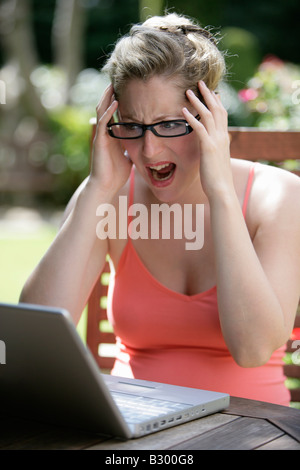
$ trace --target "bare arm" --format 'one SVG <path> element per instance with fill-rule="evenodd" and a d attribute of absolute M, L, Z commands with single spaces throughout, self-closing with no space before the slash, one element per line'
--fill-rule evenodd
<path fill-rule="evenodd" d="M 20 301 L 30 303 L 63 307 L 70 312 L 75 322 L 77 322 L 84 307 L 94 284 L 105 263 L 105 258 L 108 251 L 108 239 L 100 240 L 97 236 L 96 228 L 99 221 L 96 214 L 97 208 L 100 204 L 112 204 L 119 190 L 129 178 L 131 164 L 125 157 L 119 142 L 110 138 L 106 131 L 106 125 L 110 120 L 118 105 L 113 99 L 113 91 L 111 87 L 106 90 L 102 100 L 97 108 L 98 120 L 96 136 L 94 142 L 94 147 L 91 173 L 86 182 L 76 195 L 69 206 L 69 214 L 57 236 L 47 252 L 26 283 L 21 294 Z"/>
<path fill-rule="evenodd" d="M 292 330 L 296 311 L 299 299 L 300 275 L 300 204 L 295 204 L 295 200 L 300 201 L 300 181 L 288 176 L 289 183 L 283 181 L 277 188 L 287 192 L 281 195 L 278 201 L 261 203 L 260 221 L 252 244 L 237 199 L 221 199 L 213 205 L 211 215 L 216 257 L 219 312 L 221 325 L 225 341 L 237 363 L 245 367 L 258 366 L 266 362 L 274 351 L 286 343 Z M 256 204 L 252 198 L 251 205 Z"/>
<path fill-rule="evenodd" d="M 200 160 L 200 174 L 202 186 L 209 200 L 216 269 L 220 322 L 225 341 L 233 357 L 239 365 L 246 367 L 258 366 L 266 362 L 274 351 L 286 342 L 292 329 L 299 297 L 300 281 L 300 183 L 297 177 L 281 170 L 274 169 L 270 178 L 264 179 L 253 202 L 253 191 L 251 197 L 255 213 L 256 233 L 252 243 L 234 187 L 231 169 L 227 123 L 227 114 L 220 101 L 219 97 L 200 84 L 200 90 L 207 104 L 207 108 L 191 93 L 187 93 L 189 100 L 201 116 L 201 122 L 197 121 L 186 109 L 182 111 L 199 136 L 202 153 Z"/>
<path fill-rule="evenodd" d="M 96 209 L 101 200 L 96 191 L 87 185 L 80 194 L 74 208 L 63 225 L 55 240 L 26 283 L 21 294 L 20 301 L 61 307 L 67 309 L 71 314 L 75 322 L 78 321 L 92 287 L 105 262 L 105 257 L 108 250 L 108 240 L 98 240 L 96 236 Z"/>

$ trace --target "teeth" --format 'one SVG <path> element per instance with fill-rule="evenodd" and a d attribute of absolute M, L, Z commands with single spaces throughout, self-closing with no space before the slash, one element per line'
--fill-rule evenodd
<path fill-rule="evenodd" d="M 168 180 L 173 174 L 175 170 L 175 165 L 170 162 L 169 163 L 159 164 L 161 165 L 150 166 L 148 167 L 151 171 L 153 179 L 157 181 L 161 181 Z M 165 169 L 168 169 L 165 171 L 161 171 Z"/>
<path fill-rule="evenodd" d="M 164 164 L 156 166 L 148 167 L 153 170 L 159 171 L 164 168 L 165 168 L 171 164 L 169 163 L 165 163 L 167 164 Z"/>

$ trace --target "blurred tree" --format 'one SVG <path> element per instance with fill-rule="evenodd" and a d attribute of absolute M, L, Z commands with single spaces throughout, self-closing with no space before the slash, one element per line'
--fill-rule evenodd
<path fill-rule="evenodd" d="M 177 13 L 186 15 L 191 17 L 197 19 L 202 26 L 206 26 L 209 25 L 217 27 L 221 25 L 221 20 L 223 13 L 224 8 L 226 8 L 227 0 L 214 0 L 209 2 L 201 0 L 183 1 L 185 0 L 166 0 L 165 5 L 169 11 L 176 11 Z"/>
<path fill-rule="evenodd" d="M 229 31 L 220 45 L 229 52 L 229 82 L 236 86 L 227 93 L 237 110 L 235 125 L 248 125 L 242 122 L 244 110 L 238 101 L 236 90 L 242 87 L 262 55 L 269 53 L 276 54 L 284 60 L 299 62 L 299 52 L 296 27 L 300 10 L 299 0 L 253 0 L 245 15 L 245 5 L 239 0 L 213 0 L 209 2 L 200 0 L 77 0 L 0 0 L 0 78 L 6 86 L 6 104 L 0 107 L 0 191 L 4 173 L 19 168 L 20 182 L 26 181 L 25 168 L 43 169 L 55 176 L 56 201 L 65 203 L 88 169 L 89 137 L 90 130 L 87 109 L 102 92 L 102 83 L 98 72 L 90 69 L 100 69 L 118 37 L 128 32 L 131 24 L 144 20 L 149 16 L 162 14 L 165 9 L 196 18 L 203 26 L 211 26 L 212 32 L 220 31 L 220 36 Z M 45 184 L 39 181 L 37 186 L 45 188 Z M 9 182 L 5 187 L 12 188 Z"/>
<path fill-rule="evenodd" d="M 228 55 L 226 59 L 228 70 L 228 80 L 234 88 L 238 90 L 244 87 L 247 81 L 255 72 L 262 58 L 260 46 L 259 42 L 256 36 L 250 32 L 244 29 L 235 27 L 222 28 L 222 38 L 220 44 L 221 49 L 228 51 Z"/>
<path fill-rule="evenodd" d="M 40 124 L 46 122 L 46 113 L 31 79 L 32 72 L 37 68 L 40 62 L 38 55 L 37 45 L 34 37 L 33 20 L 34 11 L 32 0 L 3 0 L 0 9 L 0 38 L 6 64 L 11 63 L 18 69 L 18 75 L 23 79 L 23 91 L 20 95 L 20 103 L 24 111 L 35 117 Z M 71 87 L 75 82 L 77 76 L 84 66 L 83 38 L 85 29 L 85 9 L 81 0 L 56 0 L 52 30 L 53 65 L 61 69 L 65 77 L 65 83 L 61 91 L 62 99 L 62 104 L 68 102 L 68 93 Z"/>
<path fill-rule="evenodd" d="M 51 44 L 51 29 L 52 31 L 52 61 L 51 68 L 41 64 L 38 44 L 39 40 L 34 27 L 36 0 L 1 0 L 0 13 L 0 38 L 5 66 L 1 71 L 1 78 L 6 85 L 8 99 L 6 105 L 0 108 L 0 135 L 1 141 L 0 154 L 1 192 L 17 191 L 22 199 L 25 192 L 38 191 L 47 192 L 55 187 L 58 164 L 64 163 L 66 167 L 67 177 L 74 175 L 74 186 L 78 181 L 80 172 L 86 163 L 88 152 L 88 117 L 83 136 L 77 132 L 79 142 L 74 142 L 74 151 L 63 156 L 59 154 L 53 155 L 64 129 L 70 125 L 70 120 L 65 126 L 61 125 L 54 135 L 52 112 L 55 105 L 60 108 L 69 103 L 69 93 L 79 73 L 84 66 L 82 45 L 85 26 L 85 12 L 83 0 L 51 0 L 44 3 L 40 11 L 46 12 L 47 20 L 51 19 L 51 27 L 48 31 L 47 41 Z M 76 132 L 74 125 L 65 139 L 70 141 L 69 135 Z M 64 162 L 70 156 L 69 167 Z M 52 8 L 53 14 L 49 15 L 49 4 Z"/>
<path fill-rule="evenodd" d="M 296 63 L 300 63 L 299 47 L 298 35 L 299 37 L 299 26 L 300 4 L 299 0 L 251 0 L 251 3 L 245 3 L 238 0 L 226 0 L 222 9 L 222 19 L 221 23 L 222 27 L 229 26 L 236 26 L 247 30 L 254 34 L 258 39 L 263 55 L 271 54 L 276 55 L 283 60 Z"/>
<path fill-rule="evenodd" d="M 46 114 L 36 93 L 33 84 L 31 83 L 30 76 L 32 72 L 38 65 L 38 61 L 32 29 L 32 21 L 31 0 L 3 0 L 0 10 L 0 38 L 6 62 L 17 68 L 19 76 L 24 80 L 23 92 L 20 96 L 21 105 L 28 113 L 33 115 L 39 122 L 44 122 L 46 118 Z"/>
<path fill-rule="evenodd" d="M 40 60 L 36 35 L 34 29 L 34 18 L 36 5 L 34 0 L 2 0 L 0 11 L 0 38 L 5 64 L 12 64 L 22 82 L 19 95 L 19 107 L 15 106 L 16 115 L 28 114 L 33 116 L 41 126 L 47 121 L 47 114 L 34 85 L 31 80 L 32 74 L 40 64 Z M 76 78 L 85 65 L 84 54 L 84 38 L 86 11 L 81 0 L 55 0 L 50 6 L 54 7 L 54 13 L 51 17 L 52 23 L 52 64 L 60 69 L 65 79 L 61 89 L 61 104 L 68 103 L 69 97 L 69 91 L 75 82 Z M 48 18 L 51 10 L 47 9 L 46 11 Z"/>
<path fill-rule="evenodd" d="M 148 16 L 162 15 L 164 6 L 165 1 L 163 0 L 139 0 L 139 11 L 140 21 L 142 22 L 146 20 Z"/>
<path fill-rule="evenodd" d="M 87 13 L 88 18 L 86 32 L 86 53 L 85 57 L 86 61 L 86 66 L 98 69 L 103 65 L 106 58 L 118 38 L 122 35 L 127 33 L 131 24 L 136 23 L 140 21 L 139 12 L 139 0 L 85 0 L 85 4 L 88 4 Z"/>
<path fill-rule="evenodd" d="M 74 84 L 79 73 L 84 67 L 84 43 L 83 39 L 85 30 L 86 18 L 86 10 L 83 6 L 83 2 L 79 0 L 56 0 L 56 4 L 53 22 L 52 32 L 53 60 L 54 64 L 60 67 L 64 72 L 66 77 L 64 99 L 68 102 L 68 91 Z"/>
<path fill-rule="evenodd" d="M 261 49 L 263 55 L 270 54 L 276 55 L 282 59 L 288 61 L 298 63 L 300 62 L 298 39 L 300 4 L 299 0 L 251 0 L 251 3 L 246 3 L 239 0 L 213 0 L 209 2 L 202 0 L 166 0 L 165 3 L 169 10 L 175 9 L 176 12 L 185 14 L 195 18 L 204 26 L 209 25 L 219 28 L 228 27 L 236 27 L 244 29 L 255 35 L 258 39 Z"/>

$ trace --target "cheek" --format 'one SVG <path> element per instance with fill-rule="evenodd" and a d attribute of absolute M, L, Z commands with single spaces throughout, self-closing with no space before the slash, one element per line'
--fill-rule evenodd
<path fill-rule="evenodd" d="M 123 141 L 122 144 L 122 149 L 128 153 L 128 155 L 132 160 L 135 164 L 135 161 L 139 151 L 139 146 L 136 141 Z"/>
<path fill-rule="evenodd" d="M 173 146 L 174 151 L 180 156 L 180 160 L 184 161 L 185 163 L 189 163 L 191 164 L 196 162 L 199 163 L 200 155 L 200 149 L 199 140 L 195 138 L 191 135 L 184 137 Z"/>

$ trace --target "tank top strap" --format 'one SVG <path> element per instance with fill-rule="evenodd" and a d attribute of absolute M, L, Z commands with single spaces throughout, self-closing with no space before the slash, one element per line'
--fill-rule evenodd
<path fill-rule="evenodd" d="M 244 198 L 242 210 L 242 212 L 245 219 L 248 204 L 251 190 L 253 182 L 255 169 L 255 164 L 253 164 L 250 169 Z M 134 180 L 135 178 L 134 167 L 133 165 L 130 175 L 130 179 L 129 198 L 129 203 L 128 207 L 129 207 L 133 204 L 134 200 Z M 129 225 L 133 217 L 128 214 L 128 225 Z"/>
<path fill-rule="evenodd" d="M 128 211 L 127 225 L 129 227 L 130 225 L 131 220 L 132 222 L 133 216 L 131 215 L 129 215 L 129 208 L 133 205 L 134 201 L 134 181 L 135 177 L 134 166 L 133 164 L 130 175 L 129 198 Z"/>
<path fill-rule="evenodd" d="M 133 204 L 134 198 L 134 179 L 135 175 L 134 171 L 134 167 L 133 165 L 131 171 L 130 176 L 130 180 L 129 197 L 129 206 Z"/>
<path fill-rule="evenodd" d="M 249 172 L 247 184 L 244 198 L 242 210 L 244 218 L 245 218 L 248 204 L 249 199 L 252 186 L 253 182 L 255 167 L 255 162 L 251 167 Z"/>

